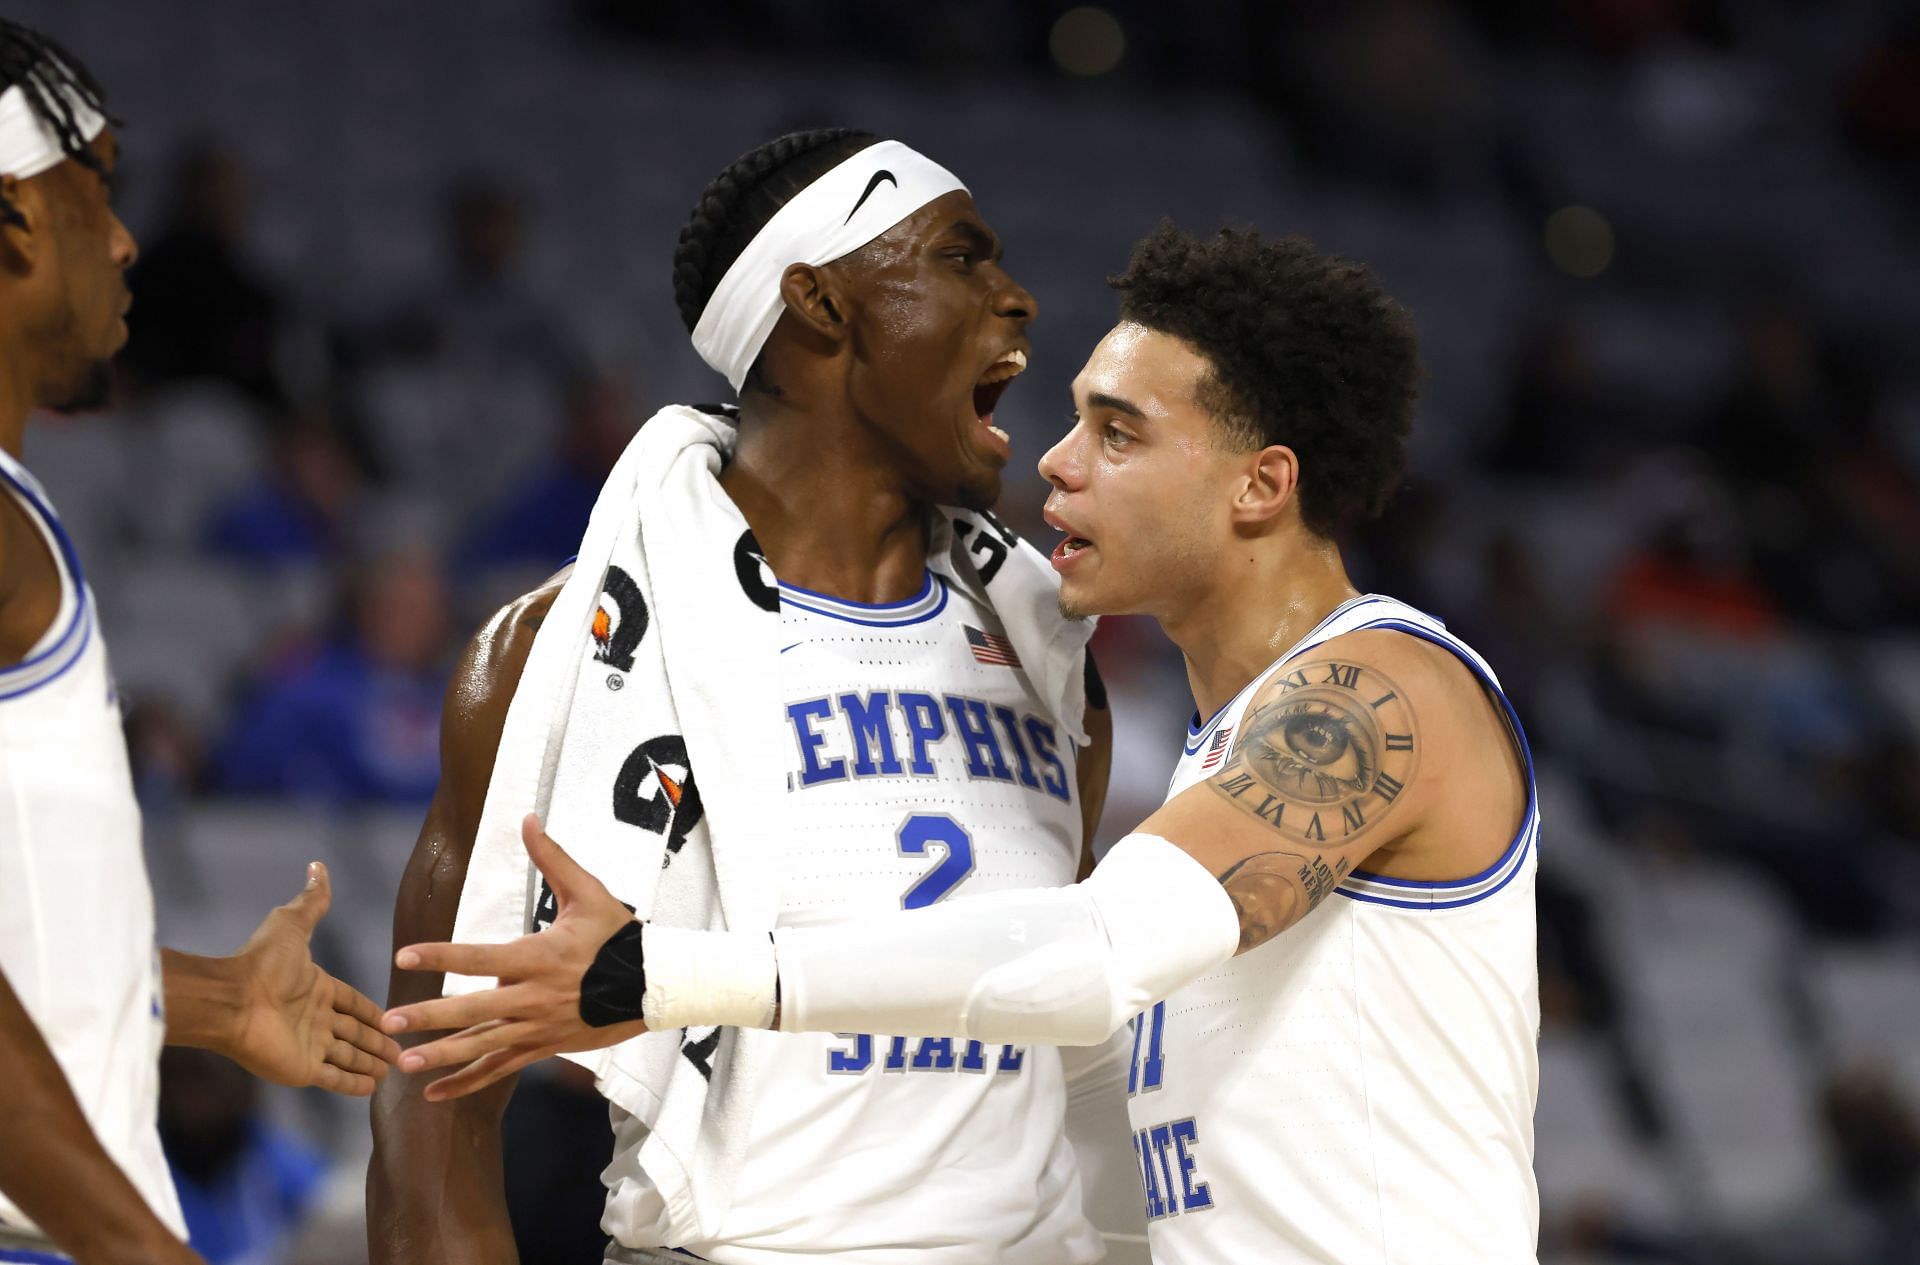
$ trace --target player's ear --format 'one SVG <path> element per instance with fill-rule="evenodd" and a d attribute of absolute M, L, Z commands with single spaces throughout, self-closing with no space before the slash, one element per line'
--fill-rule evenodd
<path fill-rule="evenodd" d="M 0 267 L 23 271 L 30 268 L 45 240 L 45 227 L 48 221 L 46 204 L 39 189 L 13 175 L 0 176 Z"/>
<path fill-rule="evenodd" d="M 1236 523 L 1255 526 L 1269 522 L 1280 515 L 1297 493 L 1299 470 L 1298 458 L 1292 449 L 1283 445 L 1269 445 L 1248 456 L 1232 507 L 1232 516 Z"/>
<path fill-rule="evenodd" d="M 811 332 L 836 343 L 844 339 L 847 333 L 846 305 L 838 277 L 832 272 L 812 265 L 797 263 L 789 266 L 782 276 L 780 290 L 787 311 Z"/>

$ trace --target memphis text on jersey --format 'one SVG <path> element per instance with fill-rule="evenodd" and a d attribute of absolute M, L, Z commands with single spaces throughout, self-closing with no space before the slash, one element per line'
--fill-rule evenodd
<path fill-rule="evenodd" d="M 945 742 L 963 754 L 967 779 L 1011 782 L 1066 803 L 1073 793 L 1054 724 L 1041 716 L 1017 713 L 1012 707 L 962 695 L 884 689 L 816 697 L 789 703 L 785 709 L 798 747 L 799 767 L 792 783 L 798 790 L 859 778 L 938 777 L 933 751 Z"/>

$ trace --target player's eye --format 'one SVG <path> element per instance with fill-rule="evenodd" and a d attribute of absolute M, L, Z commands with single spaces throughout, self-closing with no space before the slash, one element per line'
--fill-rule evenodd
<path fill-rule="evenodd" d="M 1355 739 L 1352 721 L 1334 708 L 1311 702 L 1302 702 L 1285 709 L 1269 741 L 1270 756 L 1284 785 L 1319 801 L 1364 791 L 1372 782 L 1375 773 L 1374 760 L 1365 743 Z"/>

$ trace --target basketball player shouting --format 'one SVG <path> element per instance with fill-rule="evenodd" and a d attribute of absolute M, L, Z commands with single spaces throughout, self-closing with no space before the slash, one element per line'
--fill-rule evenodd
<path fill-rule="evenodd" d="M 924 158 L 862 133 L 830 130 L 791 134 L 752 151 L 719 175 L 702 195 L 673 258 L 675 290 L 684 322 L 709 363 L 741 367 L 737 446 L 718 483 L 745 518 L 778 583 L 765 586 L 756 562 L 741 573 L 780 608 L 782 697 L 767 699 L 766 719 L 803 758 L 785 829 L 782 925 L 915 907 L 969 891 L 1072 884 L 1105 796 L 1111 730 L 1096 688 L 1086 719 L 1094 742 L 1079 752 L 996 636 L 996 614 L 928 569 L 933 506 L 991 507 L 1011 451 L 992 414 L 1005 382 L 1024 367 L 1035 300 L 1001 267 L 998 241 L 963 188 Z M 606 1218 L 612 1261 L 701 1259 L 740 1265 L 819 1259 L 870 1264 L 1064 1265 L 1098 1259 L 1102 1247 L 1082 1212 L 1076 1166 L 1063 1134 L 1064 1090 L 1059 1051 L 1031 1044 L 908 1040 L 895 1029 L 854 1027 L 784 1038 L 760 1084 L 730 1205 L 716 1234 L 663 1242 L 660 1187 L 640 1162 L 648 1129 L 616 1105 Z M 511 1080 L 445 1108 L 422 1077 L 393 1077 L 377 1096 L 368 1228 L 375 1263 L 498 1262 L 516 1259 L 502 1191 L 499 1122 Z M 442 781 L 398 897 L 396 944 L 451 934 L 509 704 L 560 582 L 553 581 L 500 612 L 473 640 L 447 696 Z M 868 205 L 885 212 L 866 244 L 818 265 L 798 261 L 810 236 L 835 233 Z M 703 320 L 725 278 L 731 302 L 757 314 L 731 357 L 716 354 Z M 438 996 L 440 977 L 395 971 L 394 1004 Z M 984 532 L 970 542 L 984 581 L 1010 543 Z M 682 768 L 657 795 L 688 812 Z M 850 818 L 885 824 L 850 840 L 841 825 Z M 723 781 L 698 785 L 708 803 L 729 792 Z"/>
<path fill-rule="evenodd" d="M 0 1261 L 132 1262 L 193 1261 L 156 1128 L 159 1046 L 164 1042 L 213 1048 L 275 1082 L 367 1095 L 398 1049 L 377 1031 L 378 1007 L 313 964 L 307 943 L 331 896 L 324 867 L 311 866 L 305 891 L 269 915 L 238 955 L 218 960 L 154 949 L 153 911 L 117 701 L 80 562 L 39 486 L 19 462 L 30 410 L 86 407 L 102 402 L 108 359 L 125 340 L 126 271 L 137 247 L 109 204 L 117 150 L 96 83 L 71 55 L 33 31 L 0 19 L 0 1117 L 7 1121 L 0 1153 Z"/>
<path fill-rule="evenodd" d="M 600 982 L 623 973 L 632 1014 L 654 1025 L 729 1021 L 775 997 L 784 1031 L 880 1028 L 1002 1041 L 1094 1042 L 1133 1019 L 1130 1109 L 1155 1261 L 1510 1263 L 1534 1260 L 1538 1209 L 1531 1165 L 1538 1012 L 1533 891 L 1538 822 L 1528 753 L 1516 718 L 1484 661 L 1426 614 L 1351 586 L 1332 536 L 1345 518 L 1378 509 L 1399 477 L 1417 370 L 1411 327 L 1360 267 L 1316 254 L 1304 241 L 1228 232 L 1203 242 L 1166 227 L 1142 243 L 1120 279 L 1121 317 L 1074 382 L 1075 425 L 1043 459 L 1064 605 L 1074 611 L 1151 613 L 1184 652 L 1197 712 L 1165 803 L 1074 889 L 994 894 L 834 928 L 783 928 L 772 936 L 645 928 L 637 970 L 601 962 Z M 476 1062 L 440 1083 L 447 1094 L 473 1089 L 542 1048 L 595 1041 L 577 1008 L 581 979 L 628 917 L 528 819 L 526 841 L 566 910 L 550 934 L 498 946 L 411 946 L 401 964 L 501 976 L 504 988 L 389 1014 L 390 1031 L 512 1021 L 409 1051 L 401 1066 Z M 727 936 L 745 956 L 724 980 L 699 972 Z"/>

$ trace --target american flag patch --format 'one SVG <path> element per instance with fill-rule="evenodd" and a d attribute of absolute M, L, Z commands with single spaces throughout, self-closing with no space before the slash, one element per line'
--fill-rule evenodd
<path fill-rule="evenodd" d="M 1210 770 L 1216 767 L 1225 756 L 1229 747 L 1233 727 L 1223 727 L 1214 736 L 1209 745 L 1201 766 L 1202 771 Z"/>
<path fill-rule="evenodd" d="M 1010 641 L 1005 637 L 967 625 L 962 626 L 973 657 L 980 663 L 1013 668 L 1021 668 L 1021 662 Z"/>

